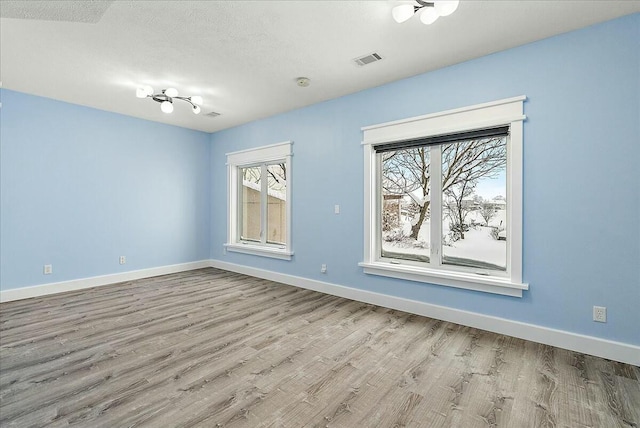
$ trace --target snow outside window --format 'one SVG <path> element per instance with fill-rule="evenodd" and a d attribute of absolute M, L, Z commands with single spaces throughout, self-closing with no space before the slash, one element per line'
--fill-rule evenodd
<path fill-rule="evenodd" d="M 290 142 L 227 154 L 229 195 L 228 208 L 228 239 L 225 246 L 228 251 L 245 253 L 290 260 L 292 256 L 290 232 L 290 209 L 291 193 L 290 189 L 291 171 L 291 142 Z"/>
<path fill-rule="evenodd" d="M 379 188 L 382 205 L 380 214 L 381 250 L 380 257 L 385 259 L 430 263 L 432 248 L 439 264 L 471 269 L 476 272 L 501 274 L 507 271 L 506 214 L 507 210 L 506 187 L 507 136 L 498 136 L 461 141 L 443 145 L 423 146 L 376 153 L 381 165 Z M 440 208 L 431 203 L 431 180 L 441 180 Z M 431 176 L 431 151 L 437 152 L 432 158 L 441 158 L 440 177 Z M 441 222 L 441 234 L 432 238 L 431 222 Z M 436 246 L 441 243 L 441 252 Z"/>
<path fill-rule="evenodd" d="M 522 145 L 523 97 L 510 99 L 364 128 L 365 170 L 365 256 L 361 265 L 366 273 L 521 297 L 528 286 L 521 280 L 522 216 Z"/>

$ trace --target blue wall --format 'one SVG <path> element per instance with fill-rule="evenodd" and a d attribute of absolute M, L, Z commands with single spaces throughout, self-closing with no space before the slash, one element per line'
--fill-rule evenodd
<path fill-rule="evenodd" d="M 213 134 L 211 153 L 212 200 L 211 258 L 387 294 L 633 344 L 640 344 L 640 267 L 640 100 L 640 15 L 637 14 L 545 40 Z M 363 258 L 363 183 L 362 126 L 445 110 L 520 95 L 526 95 L 524 135 L 524 281 L 531 285 L 522 299 L 365 275 L 357 265 Z M 226 235 L 226 178 L 225 153 L 284 141 L 294 140 L 292 197 L 294 261 L 288 262 L 235 253 L 223 254 Z M 604 324 L 592 322 L 592 305 L 608 307 L 608 322 Z M 333 214 L 333 204 L 341 204 L 341 215 Z M 320 264 L 328 264 L 328 274 L 320 274 Z"/>
<path fill-rule="evenodd" d="M 0 114 L 1 200 L 0 223 L 0 282 L 2 290 L 206 259 L 209 255 L 210 146 L 209 134 L 156 123 L 2 89 Z M 43 264 L 53 264 L 53 275 L 43 275 Z M 119 265 L 119 255 L 127 256 L 126 265 Z"/>
<path fill-rule="evenodd" d="M 640 14 L 584 29 L 210 135 L 2 89 L 0 117 L 0 286 L 2 290 L 211 258 L 574 332 L 640 345 L 638 301 L 640 293 Z M 524 279 L 532 288 L 520 299 L 365 275 L 357 265 L 363 257 L 363 193 L 362 126 L 510 97 L 526 94 L 524 138 Z M 294 260 L 290 262 L 234 253 L 222 254 L 226 233 L 226 152 L 294 140 L 293 189 L 293 224 Z M 608 323 L 591 322 L 592 305 L 608 306 Z M 43 264 L 53 263 L 54 275 L 42 275 Z M 127 265 L 119 266 L 118 255 L 127 255 Z M 329 265 L 327 275 L 319 274 L 321 263 Z M 333 214 L 333 204 L 341 204 L 341 215 Z"/>

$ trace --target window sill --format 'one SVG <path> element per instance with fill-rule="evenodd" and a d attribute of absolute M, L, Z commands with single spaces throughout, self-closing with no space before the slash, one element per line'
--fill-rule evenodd
<path fill-rule="evenodd" d="M 358 264 L 363 268 L 364 273 L 421 282 L 492 293 L 516 297 L 522 297 L 522 290 L 528 290 L 528 284 L 514 283 L 508 278 L 489 276 L 482 276 L 470 273 L 453 272 L 438 271 L 434 269 L 413 266 L 401 265 L 379 262 L 362 262 Z"/>
<path fill-rule="evenodd" d="M 227 251 L 254 255 L 279 259 L 284 260 L 292 260 L 293 252 L 286 250 L 288 249 L 267 246 L 244 244 L 235 244 L 227 243 L 223 245 Z"/>

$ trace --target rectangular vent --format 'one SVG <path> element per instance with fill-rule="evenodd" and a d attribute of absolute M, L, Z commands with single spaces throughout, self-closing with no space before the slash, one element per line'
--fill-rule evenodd
<path fill-rule="evenodd" d="M 221 115 L 220 113 L 212 111 L 213 112 L 206 113 L 205 116 L 212 117 L 216 117 Z"/>
<path fill-rule="evenodd" d="M 366 65 L 382 60 L 382 57 L 377 53 L 371 53 L 373 54 L 366 55 L 359 58 L 354 59 L 354 61 L 357 65 L 362 66 Z"/>

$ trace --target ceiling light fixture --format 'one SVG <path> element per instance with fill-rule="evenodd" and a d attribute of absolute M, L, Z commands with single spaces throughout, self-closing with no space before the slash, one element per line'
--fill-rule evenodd
<path fill-rule="evenodd" d="M 419 11 L 424 9 L 420 15 L 420 19 L 424 24 L 429 25 L 433 23 L 441 16 L 447 16 L 452 14 L 458 8 L 459 0 L 437 0 L 431 1 L 415 0 L 415 2 L 402 4 L 397 6 L 392 9 L 392 17 L 396 22 L 401 23 L 406 21 Z"/>
<path fill-rule="evenodd" d="M 178 91 L 174 88 L 163 89 L 160 93 L 155 93 L 152 87 L 147 85 L 137 88 L 136 95 L 139 98 L 145 98 L 149 97 L 160 104 L 161 111 L 168 114 L 173 112 L 174 107 L 173 102 L 175 99 L 184 101 L 188 103 L 192 106 L 192 111 L 195 115 L 200 113 L 203 100 L 201 96 L 182 97 L 178 96 Z"/>

